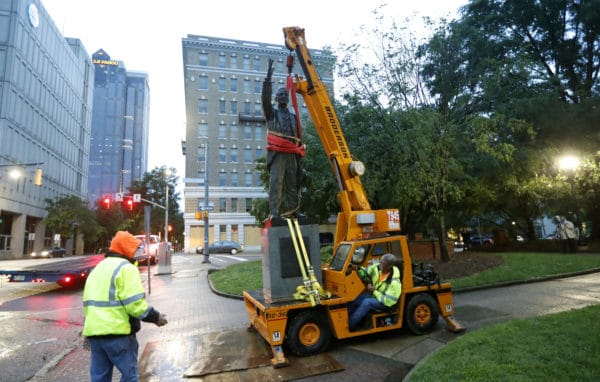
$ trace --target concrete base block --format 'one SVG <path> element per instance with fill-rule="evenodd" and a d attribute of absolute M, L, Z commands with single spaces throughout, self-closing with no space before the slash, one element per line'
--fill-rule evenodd
<path fill-rule="evenodd" d="M 302 275 L 288 226 L 269 227 L 262 233 L 268 237 L 262 242 L 267 244 L 263 251 L 262 271 L 263 277 L 263 294 L 267 302 L 276 302 L 288 300 L 294 300 L 292 296 L 298 286 L 304 285 Z M 322 284 L 319 236 L 319 227 L 314 223 L 300 226 L 306 250 L 317 279 Z M 305 259 L 301 251 L 301 258 Z"/>

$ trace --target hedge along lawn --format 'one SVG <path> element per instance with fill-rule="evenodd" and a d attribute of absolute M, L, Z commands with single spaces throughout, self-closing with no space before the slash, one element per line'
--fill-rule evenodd
<path fill-rule="evenodd" d="M 571 381 L 600 381 L 600 304 L 585 308 L 533 318 L 512 321 L 480 329 L 455 339 L 428 358 L 414 369 L 404 381 Z"/>
<path fill-rule="evenodd" d="M 571 254 L 506 252 L 508 253 L 490 253 L 490 255 L 501 256 L 505 262 L 501 265 L 467 277 L 457 279 L 449 280 L 454 290 L 461 288 L 487 285 L 505 282 L 531 280 L 556 275 L 594 269 L 600 269 L 600 255 L 596 254 L 583 254 L 575 255 Z"/>

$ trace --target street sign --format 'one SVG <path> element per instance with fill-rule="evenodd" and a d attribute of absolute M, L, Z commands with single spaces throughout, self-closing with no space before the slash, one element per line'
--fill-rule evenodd
<path fill-rule="evenodd" d="M 201 211 L 213 211 L 214 209 L 214 205 L 210 205 L 206 206 L 205 205 L 201 205 L 200 208 Z"/>
<path fill-rule="evenodd" d="M 123 196 L 124 196 L 122 192 L 118 192 L 117 194 L 116 192 L 114 198 L 115 202 L 122 202 L 123 200 Z"/>
<path fill-rule="evenodd" d="M 134 203 L 138 203 L 141 202 L 141 194 L 133 194 L 133 201 Z"/>

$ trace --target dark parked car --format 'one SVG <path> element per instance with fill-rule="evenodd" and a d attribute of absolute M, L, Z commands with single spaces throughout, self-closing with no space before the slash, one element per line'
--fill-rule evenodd
<path fill-rule="evenodd" d="M 217 241 L 209 245 L 209 253 L 229 253 L 233 255 L 243 251 L 243 245 L 232 241 L 226 240 Z M 196 254 L 204 254 L 204 247 L 196 247 Z"/>
<path fill-rule="evenodd" d="M 56 246 L 54 247 L 37 252 L 35 251 L 31 253 L 31 257 L 35 257 L 39 258 L 44 257 L 64 257 L 66 253 L 66 249 Z"/>
<path fill-rule="evenodd" d="M 472 236 L 469 238 L 469 242 L 471 246 L 491 246 L 494 244 L 493 237 L 491 234 L 485 234 L 481 235 Z"/>

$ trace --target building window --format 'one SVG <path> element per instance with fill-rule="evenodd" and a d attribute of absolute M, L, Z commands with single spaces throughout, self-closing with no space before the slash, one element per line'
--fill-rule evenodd
<path fill-rule="evenodd" d="M 218 64 L 220 68 L 225 68 L 226 64 L 226 57 L 222 52 L 219 56 L 218 63 Z"/>
<path fill-rule="evenodd" d="M 238 212 L 238 199 L 236 198 L 232 198 L 231 201 L 231 212 Z"/>
<path fill-rule="evenodd" d="M 245 212 L 249 213 L 251 211 L 252 207 L 252 198 L 246 198 L 245 201 Z"/>
<path fill-rule="evenodd" d="M 255 127 L 255 140 L 258 141 L 262 141 L 266 138 L 265 137 L 263 134 L 263 126 L 258 125 L 258 126 Z"/>
<path fill-rule="evenodd" d="M 244 163 L 249 164 L 253 163 L 252 162 L 252 150 L 248 145 L 245 149 L 244 154 Z"/>
<path fill-rule="evenodd" d="M 208 136 L 208 124 L 203 122 L 202 122 L 198 124 L 198 138 L 207 138 Z"/>
<path fill-rule="evenodd" d="M 198 89 L 201 90 L 208 90 L 208 76 L 204 75 L 202 75 L 198 77 Z"/>
<path fill-rule="evenodd" d="M 231 109 L 231 114 L 236 115 L 237 113 L 237 102 L 236 100 L 232 100 L 230 103 Z"/>
<path fill-rule="evenodd" d="M 205 52 L 200 52 L 199 55 L 199 65 L 202 66 L 208 66 L 208 54 Z"/>
<path fill-rule="evenodd" d="M 219 198 L 219 212 L 226 212 L 226 198 Z M 221 230 L 223 231 L 225 230 L 225 226 L 220 226 Z"/>
<path fill-rule="evenodd" d="M 259 101 L 258 100 L 255 104 L 254 113 L 255 116 L 259 116 L 262 115 L 262 109 L 261 105 Z"/>
<path fill-rule="evenodd" d="M 234 52 L 234 54 L 231 55 L 230 60 L 230 68 L 235 69 L 237 68 L 237 57 Z"/>
<path fill-rule="evenodd" d="M 226 186 L 226 175 L 228 175 L 224 172 L 220 172 L 219 175 L 218 179 L 219 181 L 219 186 L 223 187 Z"/>
<path fill-rule="evenodd" d="M 244 138 L 245 140 L 249 140 L 252 139 L 252 126 L 251 126 L 248 124 L 247 123 L 244 127 Z"/>
<path fill-rule="evenodd" d="M 230 156 L 232 164 L 233 163 L 238 163 L 238 148 L 235 146 L 233 146 L 230 151 Z"/>
<path fill-rule="evenodd" d="M 251 187 L 252 185 L 252 173 L 250 172 L 248 172 L 244 174 L 244 183 L 246 187 Z"/>
<path fill-rule="evenodd" d="M 238 131 L 238 126 L 234 124 L 230 125 L 230 139 L 234 139 L 236 140 L 238 139 L 239 129 Z"/>
<path fill-rule="evenodd" d="M 225 163 L 226 161 L 227 156 L 226 154 L 226 150 L 222 145 L 219 149 L 219 162 L 221 163 Z"/>
<path fill-rule="evenodd" d="M 250 59 L 246 54 L 243 59 L 243 69 L 246 70 L 250 70 Z"/>
<path fill-rule="evenodd" d="M 243 92 L 246 94 L 250 94 L 250 80 L 248 79 L 244 79 L 243 86 Z"/>
<path fill-rule="evenodd" d="M 261 94 L 262 90 L 262 83 L 258 78 L 256 81 L 255 79 L 254 89 L 254 93 L 257 94 Z"/>
<path fill-rule="evenodd" d="M 254 61 L 254 70 L 256 71 L 260 71 L 261 67 L 260 69 L 261 63 L 260 58 L 259 56 L 255 56 Z"/>
<path fill-rule="evenodd" d="M 238 187 L 239 183 L 238 178 L 238 173 L 234 172 L 235 173 L 231 173 L 231 177 L 230 181 L 232 182 L 229 184 L 233 187 Z"/>
<path fill-rule="evenodd" d="M 226 91 L 226 78 L 224 77 L 220 77 L 219 80 L 219 91 Z"/>
<path fill-rule="evenodd" d="M 206 99 L 200 99 L 199 101 L 199 105 L 198 110 L 200 114 L 208 114 L 208 100 Z"/>
<path fill-rule="evenodd" d="M 223 124 L 220 124 L 218 129 L 218 133 L 219 139 L 226 139 L 227 137 L 227 126 Z"/>
<path fill-rule="evenodd" d="M 224 99 L 220 99 L 219 102 L 219 114 L 226 114 L 226 101 Z"/>
<path fill-rule="evenodd" d="M 249 100 L 246 100 L 244 103 L 244 115 L 251 115 L 251 105 Z"/>
<path fill-rule="evenodd" d="M 230 81 L 230 91 L 233 92 L 237 92 L 237 78 L 231 78 Z"/>
<path fill-rule="evenodd" d="M 204 162 L 206 154 L 205 153 L 205 148 L 203 144 L 202 146 L 198 147 L 197 151 L 198 159 L 199 162 Z"/>
<path fill-rule="evenodd" d="M 255 152 L 256 158 L 259 158 L 263 156 L 263 150 L 260 146 L 258 147 L 257 147 Z"/>

